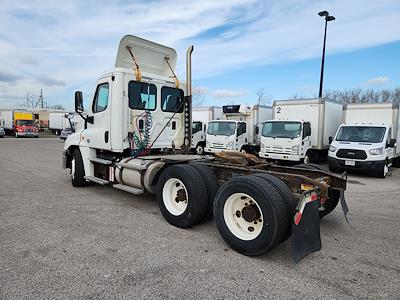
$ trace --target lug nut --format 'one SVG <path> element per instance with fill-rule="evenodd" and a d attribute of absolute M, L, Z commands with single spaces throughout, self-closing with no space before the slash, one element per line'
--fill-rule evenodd
<path fill-rule="evenodd" d="M 236 217 L 240 218 L 241 217 L 241 213 L 238 209 L 236 212 Z"/>
<path fill-rule="evenodd" d="M 254 227 L 248 227 L 248 231 L 253 232 L 254 231 Z"/>

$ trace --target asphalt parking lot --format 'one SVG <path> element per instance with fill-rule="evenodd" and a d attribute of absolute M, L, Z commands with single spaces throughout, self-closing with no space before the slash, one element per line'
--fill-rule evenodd
<path fill-rule="evenodd" d="M 62 141 L 56 138 L 38 139 L 0 139 L 0 299 L 72 299 L 111 299 L 164 298 L 178 299 L 287 298 L 337 299 L 350 298 L 400 298 L 400 169 L 395 169 L 385 180 L 351 174 L 346 196 L 350 211 L 348 215 L 351 226 L 347 224 L 339 207 L 321 222 L 322 250 L 309 256 L 296 265 L 291 261 L 289 240 L 262 257 L 252 258 L 236 253 L 227 246 L 219 235 L 213 221 L 185 230 L 173 227 L 164 220 L 153 196 L 136 196 L 107 187 L 93 185 L 85 188 L 73 188 L 67 171 L 61 168 Z"/>

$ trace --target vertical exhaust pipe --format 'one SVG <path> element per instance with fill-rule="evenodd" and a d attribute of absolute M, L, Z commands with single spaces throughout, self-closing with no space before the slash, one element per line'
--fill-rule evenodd
<path fill-rule="evenodd" d="M 192 122 L 192 65 L 191 56 L 194 49 L 193 45 L 188 48 L 186 55 L 186 91 L 184 115 L 185 121 L 185 135 L 183 149 L 184 151 L 188 151 L 191 149 L 192 137 L 192 130 L 191 126 Z"/>

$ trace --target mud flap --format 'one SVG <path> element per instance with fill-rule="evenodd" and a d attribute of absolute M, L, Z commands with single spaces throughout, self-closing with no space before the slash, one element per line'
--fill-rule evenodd
<path fill-rule="evenodd" d="M 292 242 L 292 257 L 296 263 L 308 255 L 321 249 L 320 227 L 319 208 L 319 201 L 311 200 L 307 200 L 303 194 L 302 200 L 299 203 L 292 227 L 291 244 Z"/>
<path fill-rule="evenodd" d="M 340 193 L 340 201 L 343 212 L 346 220 L 348 224 L 350 224 L 347 218 L 347 214 L 349 210 L 349 209 L 346 202 L 344 194 L 344 190 L 341 190 Z"/>

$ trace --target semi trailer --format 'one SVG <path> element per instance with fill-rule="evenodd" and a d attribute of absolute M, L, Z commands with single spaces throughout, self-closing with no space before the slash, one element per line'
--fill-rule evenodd
<path fill-rule="evenodd" d="M 0 117 L 2 120 L 2 125 L 5 130 L 6 134 L 13 135 L 18 138 L 19 137 L 31 137 L 38 138 L 38 128 L 34 122 L 34 116 L 32 112 L 23 111 L 15 110 L 4 110 L 0 112 Z"/>
<path fill-rule="evenodd" d="M 285 167 L 262 162 L 252 154 L 230 152 L 216 153 L 215 157 L 190 154 L 191 146 L 192 107 L 191 60 L 193 46 L 189 47 L 186 54 L 186 82 L 182 89 L 175 71 L 177 55 L 174 49 L 135 36 L 127 35 L 120 40 L 114 69 L 99 77 L 90 109 L 84 114 L 82 91 L 75 92 L 75 110 L 85 119 L 84 128 L 70 135 L 65 142 L 63 156 L 63 167 L 69 170 L 73 187 L 82 187 L 90 183 L 109 185 L 116 189 L 137 195 L 148 193 L 154 194 L 162 214 L 169 223 L 180 228 L 188 228 L 214 216 L 219 231 L 224 240 L 235 250 L 246 255 L 260 255 L 277 246 L 291 236 L 294 261 L 298 261 L 308 254 L 321 249 L 319 218 L 329 214 L 340 201 L 347 214 L 347 208 L 344 196 L 346 179 L 317 168 Z"/>
<path fill-rule="evenodd" d="M 306 99 L 284 100 L 274 101 L 273 108 L 273 119 L 264 123 L 261 135 L 261 148 L 259 156 L 270 160 L 287 161 L 298 163 L 310 163 L 319 161 L 321 159 L 327 159 L 330 137 L 333 137 L 342 120 L 342 104 L 331 100 L 320 98 L 315 99 Z"/>
<path fill-rule="evenodd" d="M 272 118 L 272 107 L 259 105 L 228 105 L 222 107 L 223 113 L 223 119 L 210 122 L 207 130 L 206 143 L 206 147 L 205 151 L 209 153 L 214 153 L 228 151 L 249 152 L 247 153 L 258 154 L 260 147 L 260 130 L 263 122 Z"/>
<path fill-rule="evenodd" d="M 213 106 L 207 107 L 194 107 L 192 110 L 192 149 L 194 149 L 196 153 L 200 155 L 204 153 L 204 149 L 206 144 L 206 132 L 207 124 L 212 120 L 216 120 L 220 119 L 222 115 L 222 111 L 221 107 Z"/>
<path fill-rule="evenodd" d="M 330 171 L 355 170 L 366 171 L 372 173 L 380 178 L 385 178 L 388 173 L 389 169 L 392 165 L 400 166 L 400 146 L 398 142 L 400 139 L 400 126 L 399 105 L 392 103 L 360 103 L 345 105 L 343 111 L 343 123 L 339 128 L 330 146 L 328 160 Z"/>

